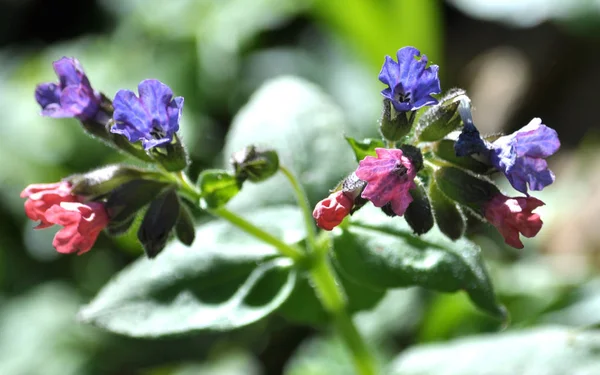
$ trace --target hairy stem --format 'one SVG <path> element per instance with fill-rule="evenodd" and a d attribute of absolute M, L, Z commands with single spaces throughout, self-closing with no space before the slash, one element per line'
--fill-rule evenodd
<path fill-rule="evenodd" d="M 336 330 L 349 350 L 351 354 L 358 375 L 373 375 L 377 374 L 375 362 L 365 342 L 359 333 L 353 321 L 347 312 L 347 301 L 345 293 L 342 287 L 336 279 L 335 273 L 329 261 L 328 254 L 328 243 L 317 245 L 315 228 L 311 210 L 306 195 L 299 182 L 287 168 L 280 166 L 281 170 L 290 182 L 296 195 L 299 206 L 303 212 L 307 233 L 307 242 L 312 260 L 310 265 L 309 274 L 318 297 L 325 308 L 332 316 Z"/>
<path fill-rule="evenodd" d="M 308 199 L 302 186 L 292 172 L 287 168 L 281 165 L 280 165 L 279 169 L 286 177 L 290 183 L 295 194 L 297 202 L 300 207 L 303 215 L 307 236 L 307 243 L 309 252 L 313 252 L 316 247 L 316 232 L 311 208 L 310 208 Z"/>

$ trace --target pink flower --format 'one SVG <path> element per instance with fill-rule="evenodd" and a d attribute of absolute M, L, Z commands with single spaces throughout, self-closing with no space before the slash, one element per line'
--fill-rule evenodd
<path fill-rule="evenodd" d="M 76 252 L 80 255 L 90 250 L 94 244 L 99 234 L 108 223 L 108 216 L 104 207 L 101 203 L 95 202 L 82 203 L 76 202 L 64 202 L 59 205 L 55 205 L 46 211 L 45 215 L 48 222 L 63 226 L 65 227 L 57 232 L 52 244 L 59 253 L 72 253 Z"/>
<path fill-rule="evenodd" d="M 353 206 L 353 200 L 341 191 L 339 191 L 332 194 L 318 203 L 313 212 L 313 216 L 315 219 L 318 227 L 329 231 L 341 223 L 345 217 L 349 214 Z"/>
<path fill-rule="evenodd" d="M 72 194 L 70 183 L 62 181 L 57 183 L 29 185 L 21 194 L 21 198 L 28 198 L 25 204 L 26 215 L 32 220 L 41 222 L 35 229 L 43 229 L 56 224 L 64 226 L 55 236 L 53 244 L 57 251 L 63 253 L 76 253 L 81 254 L 91 249 L 100 232 L 108 223 L 108 216 L 104 207 L 101 203 L 93 202 L 84 203 L 83 197 Z"/>
<path fill-rule="evenodd" d="M 77 197 L 71 194 L 71 187 L 68 182 L 62 181 L 61 182 L 48 184 L 33 184 L 26 187 L 20 194 L 20 198 L 29 198 L 24 205 L 26 215 L 32 220 L 41 222 L 35 229 L 42 229 L 54 225 L 45 219 L 45 213 L 49 208 L 62 202 L 77 202 Z"/>
<path fill-rule="evenodd" d="M 366 199 L 370 200 L 376 207 L 382 207 L 390 203 L 394 213 L 399 216 L 403 215 L 412 200 L 409 190 L 416 187 L 414 180 L 417 171 L 410 159 L 403 155 L 402 150 L 396 149 L 392 149 L 376 148 L 377 158 L 369 156 L 360 161 L 359 166 L 355 173 L 362 180 L 367 182 L 367 186 L 363 191 L 361 196 Z"/>
<path fill-rule="evenodd" d="M 539 215 L 531 212 L 536 208 L 545 204 L 541 201 L 532 197 L 528 197 L 510 198 L 501 194 L 496 194 L 487 204 L 484 208 L 484 214 L 486 218 L 491 224 L 495 226 L 504 238 L 506 243 L 511 246 L 520 249 L 524 247 L 519 237 L 519 233 L 528 238 L 534 237 L 541 229 L 543 223 Z"/>

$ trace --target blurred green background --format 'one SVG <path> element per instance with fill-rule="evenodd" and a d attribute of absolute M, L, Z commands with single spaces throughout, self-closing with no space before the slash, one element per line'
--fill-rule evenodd
<path fill-rule="evenodd" d="M 76 322 L 77 308 L 91 299 L 109 278 L 143 253 L 133 234 L 114 239 L 102 235 L 93 250 L 82 256 L 61 256 L 50 246 L 55 230 L 33 231 L 18 194 L 27 184 L 56 181 L 67 175 L 124 159 L 121 155 L 83 134 L 76 121 L 41 118 L 33 94 L 36 83 L 56 80 L 50 63 L 65 55 L 79 58 L 94 87 L 111 98 L 119 88 L 134 89 L 143 78 L 159 78 L 185 99 L 182 133 L 193 160 L 191 178 L 207 167 L 223 166 L 230 150 L 223 151 L 229 127 L 256 89 L 276 77 L 293 74 L 317 85 L 340 114 L 343 132 L 354 137 L 375 136 L 381 101 L 377 76 L 385 55 L 412 44 L 440 66 L 442 88 L 465 87 L 473 102 L 475 122 L 483 133 L 512 132 L 536 117 L 558 131 L 563 147 L 550 161 L 558 181 L 537 196 L 548 204 L 540 210 L 545 224 L 538 238 L 527 240 L 524 251 L 509 250 L 493 228 L 474 222 L 470 234 L 483 248 L 499 296 L 512 315 L 509 332 L 550 325 L 587 328 L 600 324 L 600 161 L 597 93 L 600 82 L 600 3 L 592 1 L 514 0 L 345 0 L 0 0 L 0 8 L 0 322 L 0 375 L 126 374 L 163 375 L 206 374 L 351 374 L 345 351 L 325 328 L 306 327 L 276 316 L 237 331 L 149 341 L 116 336 Z M 376 309 L 356 314 L 357 323 L 384 362 L 420 344 L 438 342 L 443 346 L 459 337 L 500 331 L 506 327 L 476 311 L 463 294 L 443 295 L 416 289 L 390 291 Z M 327 165 L 333 176 L 311 182 L 311 203 L 326 195 L 331 183 L 346 174 L 354 161 L 334 159 L 338 149 L 349 156 L 338 128 L 324 135 L 329 157 L 309 155 L 309 166 Z M 258 128 L 249 138 L 268 144 L 276 130 L 276 121 Z M 292 108 L 306 105 L 293 96 L 273 102 L 273 106 Z M 232 204 L 242 207 L 255 203 L 251 196 Z"/>

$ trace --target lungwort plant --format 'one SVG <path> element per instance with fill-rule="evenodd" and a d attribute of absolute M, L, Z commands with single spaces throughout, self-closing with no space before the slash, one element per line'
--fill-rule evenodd
<path fill-rule="evenodd" d="M 318 191 L 324 199 L 312 208 L 305 192 L 306 178 L 281 163 L 276 150 L 249 144 L 231 155 L 229 169 L 204 170 L 194 183 L 185 172 L 190 160 L 179 133 L 184 101 L 162 82 L 152 79 L 141 81 L 136 92 L 120 89 L 112 100 L 94 88 L 76 58 L 64 58 L 53 63 L 59 82 L 39 84 L 34 94 L 44 116 L 77 118 L 87 133 L 138 160 L 138 167 L 124 164 L 104 166 L 90 172 L 69 176 L 58 182 L 29 185 L 22 193 L 28 218 L 40 222 L 36 229 L 57 225 L 61 226 L 52 243 L 58 252 L 82 254 L 91 250 L 100 232 L 116 237 L 137 226 L 137 236 L 147 255 L 117 274 L 89 304 L 80 310 L 79 319 L 117 333 L 137 337 L 157 337 L 236 329 L 277 313 L 292 320 L 320 326 L 331 324 L 347 347 L 358 374 L 377 374 L 380 368 L 352 320 L 352 313 L 375 306 L 388 289 L 418 286 L 445 293 L 464 292 L 478 309 L 504 321 L 508 314 L 497 300 L 478 247 L 464 236 L 468 215 L 494 225 L 510 247 L 523 248 L 520 236 L 533 237 L 542 229 L 542 219 L 533 211 L 544 203 L 528 193 L 541 190 L 555 180 L 544 159 L 556 152 L 560 145 L 556 132 L 536 118 L 514 134 L 483 138 L 472 121 L 470 100 L 464 90 L 452 89 L 442 95 L 437 65 L 429 65 L 426 56 L 412 46 L 399 49 L 396 59 L 387 56 L 378 79 L 385 84 L 382 115 L 379 121 L 380 139 L 346 139 L 358 162 L 330 192 Z M 256 187 L 273 178 L 287 179 L 289 189 L 295 194 L 297 205 L 273 205 L 240 212 L 228 209 L 228 203 L 235 195 L 254 194 Z M 504 194 L 490 178 L 500 171 L 521 195 L 513 197 Z M 196 226 L 194 217 L 202 210 L 216 219 Z M 341 162 L 324 156 L 317 159 L 324 166 Z M 319 118 L 318 110 L 309 115 Z"/>

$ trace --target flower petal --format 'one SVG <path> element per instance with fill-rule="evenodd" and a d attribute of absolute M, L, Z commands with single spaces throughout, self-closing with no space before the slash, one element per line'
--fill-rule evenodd
<path fill-rule="evenodd" d="M 37 86 L 35 92 L 35 98 L 38 103 L 43 109 L 51 104 L 59 104 L 60 100 L 61 89 L 54 83 L 43 83 L 38 85 Z"/>
<path fill-rule="evenodd" d="M 148 134 L 151 129 L 152 125 L 148 112 L 134 93 L 128 90 L 119 90 L 116 95 L 113 101 L 115 125 L 111 128 L 111 132 L 126 136 L 130 142 L 135 142 L 141 140 Z"/>

